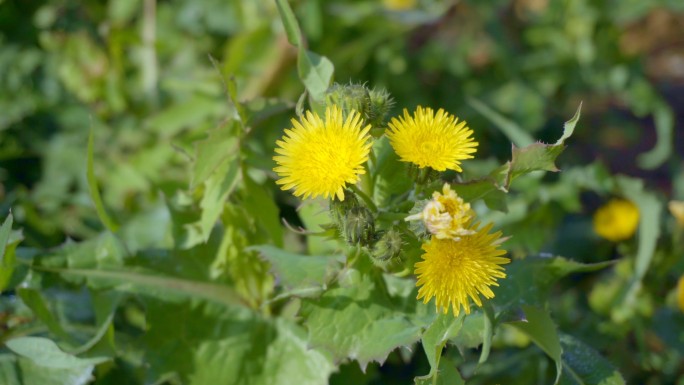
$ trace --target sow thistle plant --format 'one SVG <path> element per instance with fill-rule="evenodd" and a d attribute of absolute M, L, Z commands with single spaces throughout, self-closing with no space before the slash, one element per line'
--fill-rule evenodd
<path fill-rule="evenodd" d="M 428 200 L 420 198 L 437 183 L 441 183 L 439 172 L 447 170 L 462 171 L 461 162 L 474 157 L 478 143 L 473 139 L 473 131 L 462 121 L 442 109 L 437 111 L 419 106 L 412 115 L 404 108 L 403 116 L 391 118 L 384 133 L 381 125 L 392 102 L 387 91 L 368 90 L 365 86 L 351 84 L 347 86 L 336 85 L 328 92 L 324 118 L 309 110 L 299 120 L 292 119 L 292 128 L 286 129 L 284 138 L 276 142 L 275 171 L 279 177 L 276 183 L 304 199 L 321 197 L 330 199 L 331 215 L 338 233 L 351 245 L 359 245 L 368 256 L 382 263 L 400 257 L 405 244 L 402 237 L 411 237 L 423 240 L 421 261 L 415 264 L 419 298 L 426 303 L 434 298 L 437 310 L 447 313 L 450 308 L 457 317 L 462 308 L 470 314 L 470 300 L 482 307 L 481 295 L 487 298 L 495 297 L 489 286 L 497 285 L 496 279 L 506 277 L 502 265 L 511 262 L 500 248 L 501 232 L 490 233 L 493 223 L 481 228 L 469 203 L 465 202 L 447 183 Z M 418 221 L 422 225 L 412 227 L 414 232 L 396 223 L 384 230 L 375 228 L 379 213 L 394 211 L 393 207 L 376 207 L 366 192 L 355 185 L 370 167 L 366 164 L 372 154 L 373 138 L 368 134 L 371 130 L 387 137 L 399 160 L 410 164 L 415 186 L 406 195 L 417 202 L 413 209 L 420 212 L 405 217 L 404 221 Z"/>

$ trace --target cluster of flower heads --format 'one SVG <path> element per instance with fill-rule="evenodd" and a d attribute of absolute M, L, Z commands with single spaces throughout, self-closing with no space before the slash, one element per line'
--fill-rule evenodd
<path fill-rule="evenodd" d="M 345 201 L 345 189 L 356 184 L 366 172 L 366 163 L 369 158 L 374 136 L 385 135 L 401 161 L 408 162 L 419 169 L 441 171 L 452 170 L 461 172 L 461 161 L 472 158 L 478 145 L 466 123 L 445 111 L 418 107 L 412 115 L 405 108 L 402 116 L 393 118 L 388 122 L 386 130 L 378 132 L 378 128 L 382 129 L 382 117 L 390 104 L 387 92 L 365 91 L 362 87 L 352 85 L 336 89 L 329 97 L 324 118 L 309 110 L 298 120 L 292 119 L 292 128 L 286 130 L 282 140 L 277 141 L 274 171 L 280 176 L 277 182 L 285 190 L 292 190 L 294 195 L 305 199 L 319 197 L 332 198 L 332 205 L 338 210 L 353 211 L 354 223 L 338 223 L 338 227 L 353 240 L 364 246 L 374 243 L 373 248 L 383 250 L 396 248 L 401 242 L 396 231 L 390 230 L 381 235 L 373 235 L 372 215 L 354 201 L 348 205 Z M 506 252 L 498 248 L 501 242 L 501 232 L 490 233 L 492 225 L 480 226 L 471 207 L 452 190 L 450 184 L 445 184 L 441 192 L 435 192 L 431 200 L 421 202 L 422 211 L 405 219 L 422 222 L 426 231 L 422 259 L 415 267 L 419 289 L 418 298 L 426 303 L 434 297 L 437 309 L 447 313 L 451 307 L 456 316 L 462 307 L 470 314 L 470 300 L 482 307 L 481 295 L 489 299 L 495 296 L 490 287 L 496 285 L 497 278 L 506 278 L 502 265 L 510 261 L 502 256 Z M 359 224 L 368 223 L 369 231 L 362 233 Z M 348 94 L 366 96 L 361 98 L 347 98 Z M 342 218 L 338 212 L 333 218 Z"/>

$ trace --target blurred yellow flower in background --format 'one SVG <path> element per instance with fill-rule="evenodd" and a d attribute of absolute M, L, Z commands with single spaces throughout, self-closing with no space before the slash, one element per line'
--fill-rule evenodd
<path fill-rule="evenodd" d="M 382 0 L 383 4 L 387 9 L 397 11 L 409 10 L 414 8 L 417 4 L 417 0 Z"/>
<path fill-rule="evenodd" d="M 282 140 L 275 141 L 278 147 L 274 150 L 278 155 L 273 157 L 278 166 L 273 169 L 281 178 L 275 182 L 284 190 L 294 189 L 294 195 L 306 198 L 321 196 L 327 198 L 336 196 L 340 201 L 344 200 L 344 188 L 347 183 L 356 183 L 359 179 L 359 175 L 366 173 L 362 165 L 367 161 L 372 143 L 369 133 L 370 125 L 363 127 L 360 114 L 353 110 L 344 121 L 342 110 L 336 106 L 326 108 L 324 121 L 315 113 L 308 111 L 300 122 L 292 118 L 293 129 L 286 129 Z"/>
<path fill-rule="evenodd" d="M 510 259 L 502 257 L 507 251 L 498 249 L 501 242 L 501 232 L 490 234 L 492 223 L 479 230 L 476 223 L 473 227 L 474 234 L 464 236 L 458 241 L 451 239 L 438 239 L 434 237 L 422 246 L 425 252 L 422 256 L 423 260 L 415 264 L 415 272 L 419 289 L 417 299 L 422 299 L 425 304 L 435 296 L 437 310 L 446 313 L 452 308 L 455 316 L 459 314 L 462 306 L 468 315 L 470 311 L 469 297 L 478 306 L 482 306 L 480 294 L 487 298 L 493 298 L 494 294 L 490 286 L 497 286 L 497 278 L 506 278 L 505 270 L 501 265 L 509 263 Z"/>
<path fill-rule="evenodd" d="M 675 219 L 679 227 L 684 228 L 684 201 L 679 201 L 673 200 L 668 203 L 668 207 L 670 212 Z"/>
<path fill-rule="evenodd" d="M 600 236 L 608 240 L 615 242 L 628 239 L 634 235 L 638 226 L 639 220 L 639 208 L 629 200 L 621 199 L 611 199 L 608 203 L 598 209 L 594 215 L 593 220 L 594 231 Z"/>
<path fill-rule="evenodd" d="M 474 214 L 469 203 L 465 203 L 451 188 L 449 184 L 445 183 L 443 187 L 442 193 L 435 191 L 433 194 L 433 199 L 428 202 L 420 213 L 409 216 L 405 218 L 406 221 L 419 220 L 423 221 L 427 230 L 438 239 L 450 239 L 459 240 L 461 236 L 466 235 L 473 234 L 474 231 L 466 228 L 469 223 L 474 216 Z"/>
<path fill-rule="evenodd" d="M 465 121 L 458 122 L 457 118 L 440 108 L 435 115 L 434 109 L 419 106 L 412 117 L 405 108 L 402 117 L 390 119 L 386 134 L 392 146 L 402 161 L 414 163 L 421 168 L 429 167 L 438 171 L 444 171 L 448 169 L 462 171 L 460 164 L 462 160 L 472 158 L 478 144 L 472 137 L 473 131 L 467 127 Z"/>

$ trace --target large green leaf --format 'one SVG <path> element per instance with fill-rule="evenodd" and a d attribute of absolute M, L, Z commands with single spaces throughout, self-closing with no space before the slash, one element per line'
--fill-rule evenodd
<path fill-rule="evenodd" d="M 6 346 L 15 353 L 29 359 L 36 364 L 42 367 L 60 369 L 80 368 L 100 364 L 110 359 L 106 357 L 80 358 L 64 352 L 51 340 L 40 337 L 21 337 L 6 341 Z"/>
<path fill-rule="evenodd" d="M 197 281 L 193 281 L 175 277 L 165 276 L 140 269 L 118 270 L 53 268 L 34 267 L 37 271 L 55 273 L 65 276 L 87 278 L 90 283 L 100 287 L 112 288 L 116 290 L 141 294 L 148 296 L 162 298 L 169 300 L 175 300 L 191 298 L 199 298 L 204 299 L 227 306 L 241 306 L 245 305 L 237 294 L 228 286 Z"/>
<path fill-rule="evenodd" d="M 315 300 L 303 300 L 302 311 L 306 318 L 305 326 L 309 329 L 309 343 L 314 347 L 324 349 L 332 353 L 336 360 L 348 358 L 357 360 L 363 369 L 371 361 L 383 362 L 391 351 L 400 346 L 405 346 L 416 342 L 420 337 L 420 327 L 412 324 L 404 313 L 393 309 L 393 303 L 384 290 L 378 283 L 381 277 L 373 277 L 351 268 L 340 278 L 339 286 L 326 291 L 321 297 Z"/>
<path fill-rule="evenodd" d="M 520 260 L 515 260 L 506 267 L 507 278 L 498 281 L 500 286 L 493 288 L 495 295 L 493 303 L 501 308 L 497 310 L 511 311 L 522 305 L 543 305 L 548 297 L 550 288 L 557 280 L 571 273 L 588 272 L 599 270 L 612 265 L 611 261 L 591 264 L 584 264 L 561 257 L 530 257 Z"/>
<path fill-rule="evenodd" d="M 604 358 L 593 349 L 576 339 L 568 335 L 560 335 L 560 342 L 563 352 L 562 357 L 563 369 L 563 375 L 560 380 L 560 385 L 623 385 L 627 383 L 619 372 Z"/>
<path fill-rule="evenodd" d="M 149 331 L 143 339 L 147 361 L 150 366 L 149 380 L 157 380 L 162 374 L 177 372 L 184 383 L 201 385 L 210 384 L 241 385 L 296 384 L 325 385 L 334 367 L 329 359 L 317 351 L 309 348 L 306 343 L 306 333 L 301 327 L 284 320 L 266 320 L 247 311 L 229 309 L 198 301 L 174 304 L 150 301 L 148 305 L 148 319 Z M 168 322 L 170 316 L 176 322 Z"/>
<path fill-rule="evenodd" d="M 249 249 L 258 251 L 271 265 L 272 271 L 282 286 L 293 294 L 300 295 L 306 295 L 306 293 L 315 293 L 321 290 L 325 289 L 327 283 L 331 280 L 341 267 L 342 256 L 317 256 L 301 255 L 285 251 L 270 245 L 251 246 Z"/>

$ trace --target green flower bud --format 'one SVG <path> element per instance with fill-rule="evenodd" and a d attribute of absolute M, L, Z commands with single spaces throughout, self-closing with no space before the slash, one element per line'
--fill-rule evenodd
<path fill-rule="evenodd" d="M 384 233 L 374 246 L 371 254 L 374 260 L 383 263 L 388 262 L 396 258 L 400 255 L 404 244 L 400 232 L 394 229 L 391 229 Z"/>
<path fill-rule="evenodd" d="M 333 222 L 338 229 L 340 229 L 344 226 L 345 218 L 348 212 L 354 208 L 359 207 L 360 205 L 356 196 L 357 195 L 347 189 L 345 192 L 345 201 L 340 201 L 336 199 L 332 199 L 330 203 L 330 212 Z"/>
<path fill-rule="evenodd" d="M 369 111 L 371 102 L 368 89 L 364 86 L 359 84 L 340 85 L 336 83 L 326 92 L 326 105 L 329 106 L 336 105 L 342 109 L 345 117 L 352 111 L 357 111 L 367 122 L 367 118 Z"/>
<path fill-rule="evenodd" d="M 382 130 L 385 126 L 385 120 L 389 112 L 395 103 L 386 89 L 374 89 L 369 91 L 370 106 L 367 115 L 367 120 L 375 130 L 373 131 L 381 131 L 373 136 L 378 136 L 382 134 Z"/>
<path fill-rule="evenodd" d="M 375 227 L 373 215 L 367 207 L 359 206 L 348 210 L 343 221 L 342 232 L 347 242 L 352 245 L 358 244 L 364 246 L 369 246 L 375 239 Z"/>

